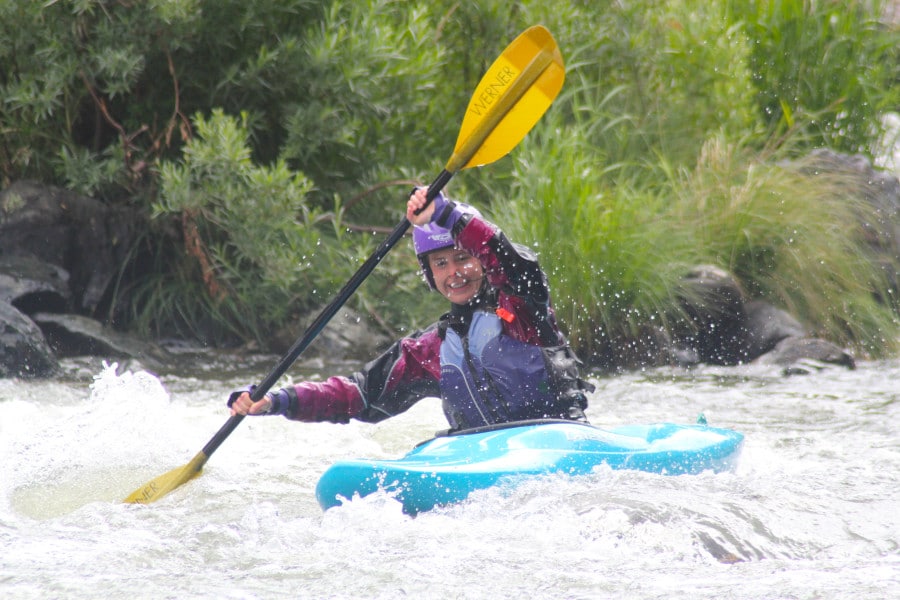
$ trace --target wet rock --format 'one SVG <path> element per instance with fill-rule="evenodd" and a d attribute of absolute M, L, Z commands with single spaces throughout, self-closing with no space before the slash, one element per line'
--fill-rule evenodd
<path fill-rule="evenodd" d="M 806 336 L 807 332 L 801 323 L 787 312 L 761 300 L 755 300 L 745 303 L 746 320 L 744 326 L 746 333 L 746 358 L 751 361 L 774 349 L 778 343 L 787 338 L 802 338 Z"/>
<path fill-rule="evenodd" d="M 134 245 L 142 213 L 126 206 L 109 206 L 95 199 L 66 190 L 29 181 L 18 181 L 0 192 L 0 302 L 3 306 L 0 343 L 0 376 L 50 376 L 58 371 L 57 358 L 83 354 L 140 359 L 155 366 L 161 351 L 109 329 L 87 316 L 104 310 L 104 302 L 108 303 L 112 288 Z"/>
<path fill-rule="evenodd" d="M 700 363 L 700 358 L 696 351 L 687 346 L 679 346 L 674 343 L 670 334 L 664 327 L 655 326 L 641 326 L 638 332 L 631 332 L 627 335 L 609 335 L 607 331 L 599 327 L 593 331 L 595 336 L 590 347 L 590 353 L 579 354 L 579 358 L 592 370 L 596 372 L 613 373 L 655 366 L 667 365 L 692 366 Z"/>
<path fill-rule="evenodd" d="M 39 328 L 26 316 L 8 302 L 0 300 L 0 377 L 14 377 L 29 378 L 48 377 L 57 373 L 60 368 L 55 356 Z"/>
<path fill-rule="evenodd" d="M 781 366 L 786 369 L 809 372 L 816 369 L 811 365 L 838 365 L 855 368 L 853 356 L 828 341 L 809 337 L 806 328 L 794 316 L 764 300 L 745 300 L 741 287 L 730 273 L 716 266 L 700 265 L 690 271 L 685 278 L 680 293 L 683 322 L 673 324 L 671 337 L 661 332 L 650 336 L 645 329 L 638 340 L 618 340 L 603 347 L 607 352 L 593 354 L 585 358 L 591 368 L 612 372 L 621 369 L 670 365 L 689 367 L 699 364 L 734 365 L 757 361 Z"/>
<path fill-rule="evenodd" d="M 31 313 L 39 310 L 64 311 L 71 296 L 68 286 L 69 275 L 64 269 L 41 260 L 34 256 L 0 255 L 0 301 L 7 301 L 26 313 Z"/>
<path fill-rule="evenodd" d="M 306 359 L 324 357 L 331 361 L 356 360 L 369 360 L 393 341 L 384 333 L 376 330 L 356 312 L 350 309 L 342 308 L 316 337 L 302 356 Z M 286 353 L 301 336 L 305 335 L 307 329 L 320 312 L 316 311 L 279 332 L 270 340 L 271 347 L 274 351 L 282 354 Z"/>
<path fill-rule="evenodd" d="M 827 365 L 838 365 L 852 369 L 855 369 L 855 359 L 843 349 L 828 341 L 816 338 L 800 337 L 789 337 L 779 342 L 773 350 L 757 359 L 757 364 L 772 364 L 784 367 L 786 374 L 804 374 L 819 370 Z"/>
<path fill-rule="evenodd" d="M 747 342 L 746 338 L 744 296 L 740 286 L 732 275 L 723 269 L 712 265 L 699 265 L 691 270 L 683 279 L 683 286 L 680 292 L 681 304 L 687 319 L 683 326 L 675 329 L 674 343 L 683 351 L 687 348 L 692 349 L 703 363 L 722 365 L 735 365 L 746 359 Z"/>
<path fill-rule="evenodd" d="M 71 294 L 72 308 L 77 312 L 89 313 L 97 308 L 126 259 L 136 237 L 138 212 L 126 207 L 110 207 L 95 199 L 66 190 L 29 181 L 19 181 L 0 192 L 0 255 L 35 257 L 45 263 L 59 267 L 69 273 L 68 288 Z"/>
<path fill-rule="evenodd" d="M 131 358 L 136 359 L 149 368 L 159 370 L 170 358 L 164 350 L 155 344 L 139 340 L 132 336 L 115 331 L 88 317 L 70 314 L 39 313 L 32 317 L 44 333 L 49 346 L 58 357 L 83 356 L 87 355 L 111 358 Z"/>

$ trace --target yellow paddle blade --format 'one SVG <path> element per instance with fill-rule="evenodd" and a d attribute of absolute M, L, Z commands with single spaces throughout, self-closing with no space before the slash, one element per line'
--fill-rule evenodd
<path fill-rule="evenodd" d="M 122 501 L 126 503 L 133 503 L 148 504 L 157 500 L 183 484 L 199 476 L 207 460 L 207 456 L 201 451 L 187 464 L 154 479 L 135 491 Z"/>
<path fill-rule="evenodd" d="M 565 69 L 560 51 L 550 32 L 543 26 L 538 25 L 529 28 L 517 37 L 494 62 L 482 78 L 467 108 L 454 151 L 445 168 L 450 174 L 466 168 L 491 163 L 505 155 L 522 140 L 549 107 L 561 89 L 565 76 Z"/>

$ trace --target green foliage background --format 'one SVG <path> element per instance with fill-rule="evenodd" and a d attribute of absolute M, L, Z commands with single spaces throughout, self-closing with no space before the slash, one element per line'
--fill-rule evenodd
<path fill-rule="evenodd" d="M 730 269 L 752 297 L 764 297 L 798 316 L 815 333 L 874 356 L 897 350 L 897 304 L 870 242 L 853 226 L 870 210 L 850 174 L 811 174 L 804 157 L 817 147 L 870 157 L 882 136 L 880 115 L 900 107 L 900 31 L 882 14 L 887 2 L 642 0 L 634 2 L 573 0 L 569 2 L 322 0 L 53 0 L 38 2 L 1 1 L 0 6 L 0 175 L 4 185 L 21 178 L 37 179 L 144 210 L 151 216 L 146 234 L 158 258 L 150 273 L 121 292 L 126 324 L 150 333 L 198 336 L 211 343 L 261 342 L 331 299 L 402 215 L 405 195 L 414 183 L 428 183 L 449 156 L 469 97 L 485 69 L 520 31 L 541 22 L 554 34 L 567 64 L 567 80 L 559 99 L 508 159 L 455 176 L 447 191 L 483 208 L 512 238 L 536 246 L 548 271 L 562 321 L 581 353 L 605 353 L 641 338 L 649 326 L 671 327 L 678 318 L 679 281 L 688 267 L 706 262 Z M 431 321 L 444 308 L 437 296 L 425 296 L 410 252 L 400 250 L 388 256 L 352 301 L 393 334 Z"/>

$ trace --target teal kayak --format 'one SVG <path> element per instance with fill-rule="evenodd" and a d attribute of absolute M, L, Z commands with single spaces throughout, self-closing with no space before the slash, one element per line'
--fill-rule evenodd
<path fill-rule="evenodd" d="M 702 425 L 683 425 L 667 423 L 619 426 L 606 429 L 579 422 L 556 420 L 536 420 L 483 427 L 439 436 L 418 445 L 402 458 L 341 460 L 329 467 L 319 480 L 316 490 L 317 499 L 324 510 L 340 505 L 343 501 L 385 490 L 402 502 L 404 512 L 414 514 L 464 500 L 473 491 L 497 485 L 513 484 L 522 478 L 557 473 L 575 476 L 589 474 L 596 467 L 605 465 L 613 469 L 631 469 L 667 475 L 697 474 L 706 471 L 718 472 L 734 470 L 743 442 L 743 435 L 735 431 Z"/>

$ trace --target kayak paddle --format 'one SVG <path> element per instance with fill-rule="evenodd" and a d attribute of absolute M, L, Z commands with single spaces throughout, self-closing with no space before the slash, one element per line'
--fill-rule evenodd
<path fill-rule="evenodd" d="M 549 107 L 561 89 L 564 79 L 564 65 L 558 46 L 548 30 L 540 25 L 531 27 L 519 35 L 492 64 L 480 81 L 468 105 L 453 153 L 443 170 L 430 186 L 426 197 L 428 204 L 459 170 L 491 163 L 505 155 L 523 139 Z M 315 338 L 378 264 L 405 234 L 411 223 L 404 217 L 389 236 L 374 252 L 344 286 L 337 297 L 323 310 L 275 367 L 250 394 L 254 402 L 262 398 Z M 207 460 L 243 420 L 244 415 L 233 415 L 189 463 L 152 480 L 124 499 L 126 503 L 152 503 L 199 475 Z"/>

